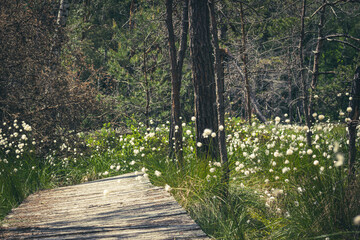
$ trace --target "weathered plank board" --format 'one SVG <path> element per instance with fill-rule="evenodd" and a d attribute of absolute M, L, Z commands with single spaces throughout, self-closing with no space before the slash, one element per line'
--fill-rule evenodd
<path fill-rule="evenodd" d="M 0 231 L 0 239 L 153 239 L 209 239 L 200 228 L 177 203 L 173 197 L 162 188 L 153 186 L 147 179 L 136 180 L 136 174 L 132 173 L 77 185 L 42 191 L 29 196 L 22 204 L 8 215 L 1 224 Z"/>

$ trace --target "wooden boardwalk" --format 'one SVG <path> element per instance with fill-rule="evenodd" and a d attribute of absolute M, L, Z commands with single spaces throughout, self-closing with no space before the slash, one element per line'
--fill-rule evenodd
<path fill-rule="evenodd" d="M 8 215 L 1 224 L 0 231 L 0 239 L 153 239 L 209 239 L 199 227 L 179 205 L 172 196 L 162 188 L 153 186 L 147 179 L 137 180 L 135 174 L 131 173 L 77 185 L 42 191 L 29 196 L 22 204 Z"/>

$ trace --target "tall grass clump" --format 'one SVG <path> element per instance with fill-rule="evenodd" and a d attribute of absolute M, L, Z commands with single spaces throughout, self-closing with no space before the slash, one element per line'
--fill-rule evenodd
<path fill-rule="evenodd" d="M 154 184 L 165 186 L 189 212 L 209 235 L 218 239 L 357 239 L 359 235 L 359 228 L 354 223 L 354 218 L 360 213 L 359 192 L 359 176 L 354 182 L 348 183 L 346 154 L 348 150 L 345 125 L 318 121 L 312 129 L 302 126 L 283 123 L 279 119 L 271 124 L 254 123 L 250 126 L 242 123 L 239 119 L 228 119 L 227 126 L 227 139 L 231 173 L 231 178 L 229 188 L 229 195 L 225 200 L 221 192 L 222 187 L 221 176 L 221 164 L 215 160 L 203 159 L 197 159 L 195 153 L 195 144 L 193 134 L 193 126 L 189 124 L 184 126 L 184 144 L 183 148 L 185 159 L 184 169 L 178 169 L 172 160 L 146 161 L 144 165 L 148 171 L 151 179 Z M 309 129 L 313 132 L 313 144 L 310 148 L 306 143 L 306 133 Z"/>
<path fill-rule="evenodd" d="M 43 165 L 43 161 L 37 157 L 35 153 L 36 141 L 32 137 L 32 130 L 30 126 L 24 122 L 20 123 L 16 119 L 12 124 L 3 123 L 0 129 L 0 219 L 13 207 L 17 205 L 27 195 L 35 189 L 45 186 L 50 177 Z"/>

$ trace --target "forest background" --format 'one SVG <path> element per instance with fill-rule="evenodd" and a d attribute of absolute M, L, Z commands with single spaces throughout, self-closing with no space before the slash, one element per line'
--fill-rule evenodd
<path fill-rule="evenodd" d="M 37 132 L 45 138 L 50 134 L 55 134 L 54 129 L 64 128 L 77 130 L 95 128 L 105 122 L 110 122 L 117 126 L 125 126 L 128 119 L 146 123 L 155 118 L 160 122 L 169 120 L 171 105 L 171 74 L 166 23 L 166 10 L 164 1 L 64 1 L 64 14 L 61 24 L 58 18 L 60 4 L 56 1 L 18 1 L 11 3 L 5 1 L 1 8 L 1 61 L 0 122 L 20 117 L 33 125 Z M 217 1 L 215 7 L 220 49 L 225 53 L 224 80 L 225 84 L 224 97 L 227 116 L 246 118 L 253 113 L 262 121 L 287 114 L 290 122 L 305 123 L 303 96 L 307 95 L 312 98 L 313 108 L 335 121 L 339 119 L 339 110 L 347 106 L 351 84 L 359 59 L 359 1 L 307 1 L 303 28 L 301 24 L 303 1 Z M 181 115 L 187 122 L 194 114 L 194 97 L 190 53 L 186 50 L 181 85 Z M 176 41 L 180 39 L 182 12 L 182 1 L 174 1 L 173 18 Z M 247 108 L 247 91 L 250 99 L 250 114 Z"/>

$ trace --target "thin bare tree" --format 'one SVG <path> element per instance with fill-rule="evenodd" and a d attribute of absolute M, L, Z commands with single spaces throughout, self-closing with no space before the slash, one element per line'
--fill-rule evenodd
<path fill-rule="evenodd" d="M 228 161 L 226 144 L 225 125 L 225 118 L 224 95 L 224 69 L 222 60 L 224 56 L 222 56 L 219 46 L 219 42 L 217 32 L 218 32 L 217 28 L 216 17 L 214 7 L 214 0 L 211 0 L 209 4 L 210 14 L 211 20 L 213 45 L 215 54 L 215 74 L 216 96 L 217 114 L 217 118 L 219 129 L 218 134 L 219 151 L 221 163 L 223 168 L 222 181 L 224 185 L 224 195 L 227 196 L 228 194 L 229 174 L 230 175 L 229 165 Z"/>
<path fill-rule="evenodd" d="M 182 25 L 180 43 L 180 47 L 178 53 L 176 51 L 175 42 L 175 38 L 172 15 L 173 13 L 173 0 L 166 0 L 166 24 L 168 31 L 168 40 L 170 60 L 171 72 L 171 124 L 169 138 L 170 154 L 174 153 L 178 161 L 180 166 L 183 164 L 182 143 L 182 133 L 181 112 L 180 91 L 181 87 L 182 71 L 185 54 L 187 47 L 188 23 L 188 0 L 183 0 L 183 8 Z"/>

